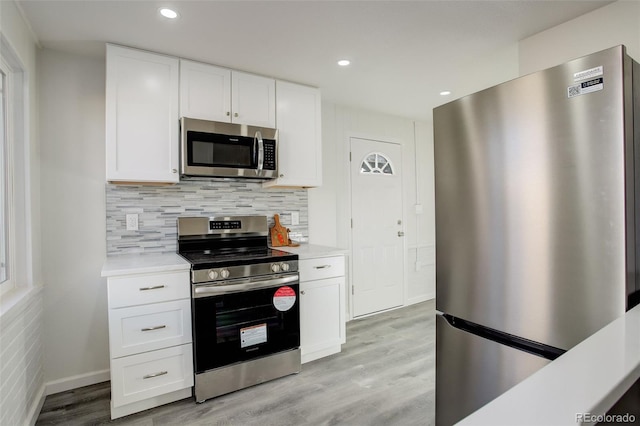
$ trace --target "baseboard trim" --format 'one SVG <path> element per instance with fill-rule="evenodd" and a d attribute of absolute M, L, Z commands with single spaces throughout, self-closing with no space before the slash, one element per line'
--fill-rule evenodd
<path fill-rule="evenodd" d="M 34 426 L 36 423 L 43 406 L 46 398 L 45 389 L 45 384 L 42 384 L 35 397 L 31 405 L 26 418 L 25 424 L 30 426 Z"/>
<path fill-rule="evenodd" d="M 411 298 L 406 301 L 406 306 L 412 305 L 418 303 L 424 302 L 435 298 L 435 294 L 428 293 L 430 294 L 427 294 Z"/>
<path fill-rule="evenodd" d="M 48 382 L 45 385 L 45 394 L 46 396 L 82 387 L 104 382 L 110 380 L 110 369 L 97 371 L 83 374 Z"/>

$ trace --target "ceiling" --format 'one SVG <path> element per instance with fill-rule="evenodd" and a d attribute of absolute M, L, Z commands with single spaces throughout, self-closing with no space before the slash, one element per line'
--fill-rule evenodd
<path fill-rule="evenodd" d="M 514 45 L 517 41 L 603 6 L 612 1 L 575 0 L 565 1 L 504 0 L 388 1 L 288 1 L 146 0 L 114 1 L 93 0 L 71 1 L 45 0 L 17 0 L 42 47 L 95 55 L 104 55 L 104 42 L 110 42 L 164 53 L 322 88 L 323 100 L 420 120 L 430 118 L 432 107 L 456 98 L 456 81 L 448 76 L 460 74 L 459 70 L 472 64 L 474 60 Z M 181 16 L 172 22 L 158 15 L 158 8 L 172 6 Z M 337 67 L 336 61 L 345 58 L 352 60 L 349 67 Z M 454 92 L 447 99 L 438 94 L 444 89 Z"/>

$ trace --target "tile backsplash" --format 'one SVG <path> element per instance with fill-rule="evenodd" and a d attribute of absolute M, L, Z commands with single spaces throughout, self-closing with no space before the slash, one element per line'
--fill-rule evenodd
<path fill-rule="evenodd" d="M 131 185 L 106 184 L 106 219 L 107 255 L 139 253 L 157 253 L 176 252 L 177 244 L 177 218 L 181 216 L 259 215 L 268 216 L 269 227 L 273 225 L 273 214 L 280 214 L 281 223 L 291 230 L 292 234 L 308 236 L 308 204 L 307 189 L 265 189 L 260 182 L 219 179 L 220 180 L 182 181 L 177 185 L 163 186 Z M 126 214 L 138 213 L 138 231 L 126 231 Z M 299 212 L 299 225 L 292 226 L 290 212 Z"/>

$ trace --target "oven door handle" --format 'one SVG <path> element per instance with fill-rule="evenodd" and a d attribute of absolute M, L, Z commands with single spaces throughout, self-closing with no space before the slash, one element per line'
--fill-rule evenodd
<path fill-rule="evenodd" d="M 258 157 L 257 171 L 258 175 L 263 170 L 264 164 L 264 146 L 262 136 L 260 131 L 256 131 L 254 138 L 254 145 L 255 147 L 255 142 L 257 139 L 258 149 Z"/>
<path fill-rule="evenodd" d="M 296 283 L 299 281 L 299 277 L 297 273 L 294 275 L 280 277 L 272 279 L 256 281 L 244 280 L 237 284 L 225 285 L 196 285 L 193 290 L 194 294 L 194 298 L 208 297 L 214 295 L 218 295 L 242 292 Z"/>

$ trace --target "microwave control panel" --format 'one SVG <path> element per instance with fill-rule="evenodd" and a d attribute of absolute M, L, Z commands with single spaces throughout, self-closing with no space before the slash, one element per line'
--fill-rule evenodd
<path fill-rule="evenodd" d="M 268 170 L 276 170 L 276 142 L 273 140 L 263 140 L 264 150 L 264 154 L 263 169 Z"/>

